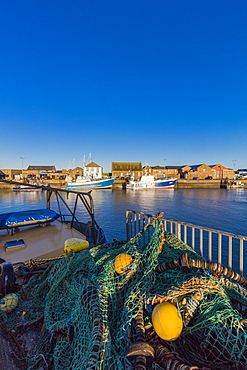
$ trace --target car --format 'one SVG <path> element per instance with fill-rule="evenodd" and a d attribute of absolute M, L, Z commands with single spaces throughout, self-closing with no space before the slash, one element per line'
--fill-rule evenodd
<path fill-rule="evenodd" d="M 193 180 L 198 180 L 200 178 L 196 177 L 193 177 Z"/>
<path fill-rule="evenodd" d="M 214 178 L 212 176 L 209 176 L 204 179 L 211 180 Z"/>

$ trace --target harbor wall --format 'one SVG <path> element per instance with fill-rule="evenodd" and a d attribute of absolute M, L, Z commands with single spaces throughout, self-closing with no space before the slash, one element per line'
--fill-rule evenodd
<path fill-rule="evenodd" d="M 206 179 L 190 180 L 182 179 L 178 179 L 176 184 L 175 187 L 176 188 L 180 189 L 181 188 L 220 188 L 221 182 L 221 180 L 219 179 L 205 180 Z M 247 188 L 247 179 L 243 179 L 245 180 L 238 180 L 241 181 L 243 184 L 244 182 L 244 187 Z"/>
<path fill-rule="evenodd" d="M 194 180 L 178 179 L 175 186 L 176 189 L 189 188 L 220 188 L 221 180 Z M 114 183 L 112 188 L 115 190 L 119 190 L 126 189 L 126 181 L 121 179 L 116 179 Z M 65 186 L 65 182 L 60 180 L 46 180 L 46 184 L 47 182 L 51 187 L 55 187 L 60 188 L 64 186 Z M 2 190 L 7 189 L 5 190 L 10 190 L 14 187 L 16 186 L 16 185 L 0 182 L 0 189 Z M 247 188 L 247 179 L 242 179 L 241 182 L 244 183 L 244 188 Z"/>
<path fill-rule="evenodd" d="M 213 180 L 204 180 L 206 179 L 199 180 L 201 179 L 196 180 L 178 179 L 176 183 L 175 188 L 216 188 L 220 188 L 221 182 L 222 181 L 217 179 Z"/>

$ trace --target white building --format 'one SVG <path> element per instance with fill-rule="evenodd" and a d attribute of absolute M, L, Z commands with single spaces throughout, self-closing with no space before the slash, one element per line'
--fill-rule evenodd
<path fill-rule="evenodd" d="M 100 179 L 102 178 L 103 168 L 95 163 L 94 162 L 90 162 L 90 163 L 84 166 L 84 174 L 83 172 L 84 177 L 88 177 L 96 179 Z"/>

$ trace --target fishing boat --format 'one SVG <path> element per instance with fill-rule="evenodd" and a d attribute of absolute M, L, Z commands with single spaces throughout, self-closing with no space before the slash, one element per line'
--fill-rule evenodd
<path fill-rule="evenodd" d="M 70 189 L 74 188 L 83 189 L 108 189 L 112 188 L 113 182 L 114 184 L 114 178 L 97 179 L 87 178 L 79 176 L 76 180 L 68 181 L 67 179 L 65 189 Z"/>
<path fill-rule="evenodd" d="M 14 192 L 29 192 L 42 191 L 44 187 L 46 187 L 49 185 L 46 183 L 40 182 L 36 182 L 26 183 L 22 182 L 17 184 L 20 184 L 13 187 L 13 189 Z"/>
<path fill-rule="evenodd" d="M 0 214 L 0 258 L 7 262 L 16 263 L 21 261 L 25 262 L 32 259 L 58 256 L 64 253 L 65 241 L 73 239 L 78 248 L 82 247 L 86 245 L 93 246 L 100 244 L 106 241 L 104 233 L 95 220 L 93 199 L 90 191 L 86 192 L 59 189 L 51 187 L 32 185 L 28 186 L 46 191 L 46 204 L 44 208 L 40 209 L 19 209 L 16 211 Z M 78 215 L 78 202 L 87 212 L 88 220 L 81 221 Z M 22 185 L 16 181 L 0 180 L 1 182 L 5 182 L 16 185 Z M 70 207 L 66 201 L 66 196 L 74 199 Z M 55 208 L 51 209 L 51 204 Z"/>
<path fill-rule="evenodd" d="M 138 180 L 131 180 L 126 184 L 126 188 L 129 189 L 133 190 L 142 189 L 173 189 L 176 183 L 177 179 L 171 178 L 157 179 L 156 180 L 154 176 L 150 175 L 144 175 Z"/>
<path fill-rule="evenodd" d="M 220 187 L 224 189 L 237 189 L 244 188 L 244 183 L 240 182 L 242 181 L 238 181 L 234 180 L 234 181 L 227 180 L 222 183 Z"/>
<path fill-rule="evenodd" d="M 31 192 L 36 191 L 42 191 L 43 189 L 44 188 L 33 186 L 25 185 L 21 185 L 19 186 L 13 187 L 13 191 L 18 192 L 26 192 L 33 191 Z"/>

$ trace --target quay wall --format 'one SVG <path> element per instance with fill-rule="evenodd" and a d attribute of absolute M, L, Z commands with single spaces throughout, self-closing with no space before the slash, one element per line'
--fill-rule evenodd
<path fill-rule="evenodd" d="M 204 180 L 197 179 L 199 180 L 194 180 L 178 179 L 176 183 L 175 188 L 179 188 L 177 189 L 184 188 L 220 188 L 221 180 L 208 180 L 202 179 Z"/>
<path fill-rule="evenodd" d="M 116 179 L 113 184 L 112 188 L 115 190 L 121 190 L 126 189 L 126 181 L 121 179 Z"/>
<path fill-rule="evenodd" d="M 175 187 L 176 188 L 216 188 L 220 188 L 221 182 L 222 181 L 218 179 L 206 180 L 194 180 L 178 179 L 176 184 Z M 243 179 L 245 180 L 238 180 L 241 181 L 243 184 L 244 182 L 244 188 L 247 188 L 247 179 Z"/>
<path fill-rule="evenodd" d="M 176 184 L 175 187 L 176 189 L 189 188 L 220 188 L 221 180 L 194 180 L 178 179 Z M 126 189 L 126 181 L 121 179 L 116 179 L 113 185 L 113 189 L 115 190 L 119 190 Z M 46 180 L 46 181 L 50 186 L 60 188 L 64 186 L 65 186 L 65 182 L 60 180 Z M 16 185 L 0 182 L 0 190 L 12 190 Z M 244 183 L 244 188 L 247 188 L 247 179 L 242 179 L 241 182 Z"/>

